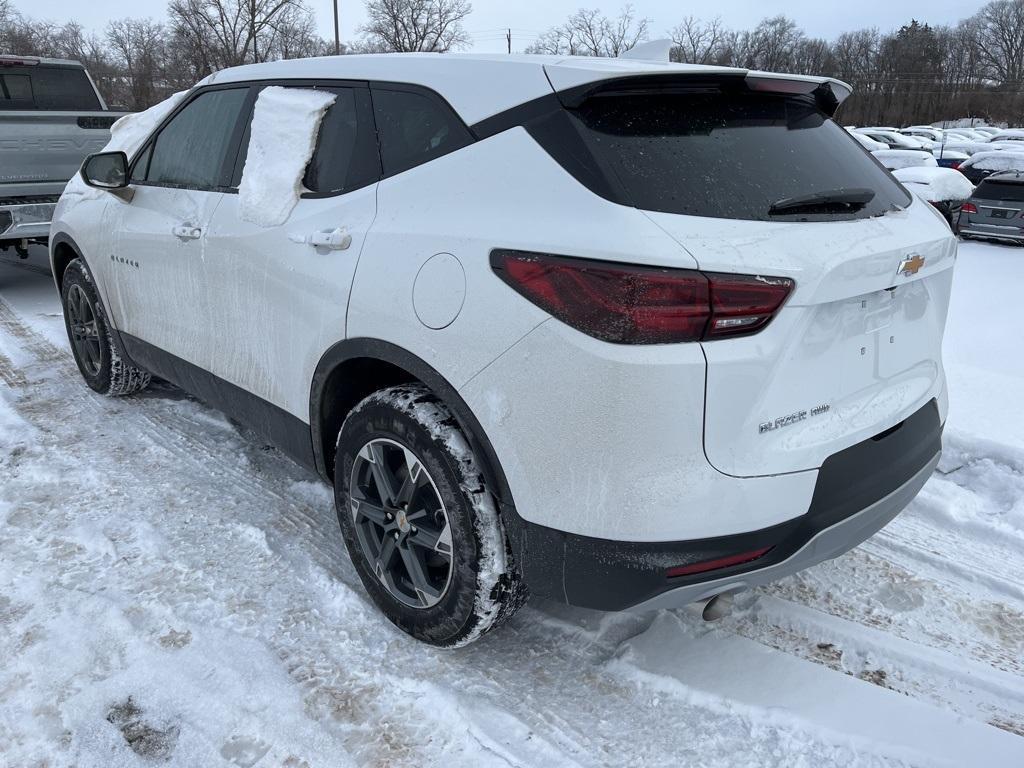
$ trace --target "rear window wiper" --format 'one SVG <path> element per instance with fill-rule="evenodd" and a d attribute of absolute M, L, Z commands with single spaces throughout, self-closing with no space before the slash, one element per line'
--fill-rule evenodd
<path fill-rule="evenodd" d="M 784 215 L 804 212 L 841 213 L 853 212 L 862 208 L 875 198 L 876 193 L 872 190 L 865 188 L 845 188 L 819 192 L 807 195 L 781 199 L 773 203 L 768 210 L 768 215 Z"/>

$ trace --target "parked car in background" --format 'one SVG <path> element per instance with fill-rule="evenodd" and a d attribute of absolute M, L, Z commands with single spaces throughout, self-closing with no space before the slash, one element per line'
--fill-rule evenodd
<path fill-rule="evenodd" d="M 891 149 L 900 149 L 921 150 L 925 149 L 923 141 L 914 137 L 906 136 L 898 132 L 872 128 L 857 128 L 855 132 L 865 135 L 874 140 L 884 144 Z"/>
<path fill-rule="evenodd" d="M 109 139 L 109 128 L 123 113 L 109 111 L 84 67 L 78 61 L 2 55 L 0 59 L 0 250 L 14 247 L 21 257 L 27 256 L 27 244 L 46 242 L 54 207 L 67 182 L 77 171 L 86 156 L 101 149 Z"/>
<path fill-rule="evenodd" d="M 980 126 L 972 128 L 972 130 L 985 136 L 990 137 L 1000 132 L 1001 129 L 995 127 L 989 126 Z"/>
<path fill-rule="evenodd" d="M 883 143 L 875 140 L 863 133 L 848 129 L 848 131 L 852 137 L 866 149 L 869 151 L 883 150 L 888 149 L 888 144 Z"/>
<path fill-rule="evenodd" d="M 962 173 L 974 184 L 979 184 L 982 180 L 995 173 L 1005 171 L 1024 171 L 1024 146 L 1021 151 L 1005 150 L 998 150 L 976 153 L 967 160 L 963 162 L 958 170 Z"/>
<path fill-rule="evenodd" d="M 942 130 L 926 126 L 916 126 L 900 130 L 900 134 L 914 138 L 922 138 L 935 143 L 940 144 L 946 140 Z"/>
<path fill-rule="evenodd" d="M 1007 141 L 1012 142 L 1024 143 L 1024 129 L 1003 129 L 991 136 L 990 141 L 993 142 L 1003 142 Z"/>
<path fill-rule="evenodd" d="M 996 173 L 981 181 L 968 201 L 961 206 L 956 228 L 962 237 L 976 238 L 1024 243 L 1024 172 L 1012 171 Z"/>
<path fill-rule="evenodd" d="M 897 169 L 892 173 L 906 188 L 922 197 L 940 211 L 952 228 L 955 223 L 963 202 L 970 198 L 974 188 L 964 175 L 951 168 L 939 167 L 916 166 Z"/>
<path fill-rule="evenodd" d="M 962 163 L 970 157 L 968 153 L 950 148 L 946 144 L 932 150 L 933 155 L 937 161 L 939 166 L 945 168 L 958 169 Z"/>
<path fill-rule="evenodd" d="M 937 466 L 948 402 L 941 350 L 958 244 L 930 206 L 900 185 L 830 119 L 851 89 L 834 79 L 636 60 L 575 57 L 402 54 L 297 59 L 219 70 L 150 122 L 137 143 L 91 156 L 57 208 L 51 241 L 51 268 L 65 308 L 70 345 L 86 385 L 101 393 L 129 395 L 158 374 L 229 412 L 333 484 L 341 535 L 369 597 L 404 632 L 441 646 L 464 645 L 514 614 L 529 593 L 593 609 L 646 611 L 711 600 L 782 577 L 847 551 L 884 526 L 912 500 Z"/>
<path fill-rule="evenodd" d="M 896 149 L 886 149 L 872 152 L 875 157 L 889 170 L 913 167 L 938 167 L 938 162 L 932 154 L 916 150 Z"/>

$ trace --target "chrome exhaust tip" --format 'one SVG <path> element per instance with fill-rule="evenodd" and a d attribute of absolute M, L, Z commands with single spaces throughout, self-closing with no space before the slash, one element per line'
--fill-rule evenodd
<path fill-rule="evenodd" d="M 687 605 L 687 610 L 698 615 L 704 622 L 714 622 L 719 620 L 729 613 L 732 607 L 733 598 L 731 593 L 722 593 Z"/>

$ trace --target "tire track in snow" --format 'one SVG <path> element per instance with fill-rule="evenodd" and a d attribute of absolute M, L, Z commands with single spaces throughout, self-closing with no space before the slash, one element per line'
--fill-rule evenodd
<path fill-rule="evenodd" d="M 419 765 L 441 745 L 468 765 L 480 764 L 480 747 L 507 732 L 529 739 L 546 762 L 577 761 L 584 765 L 657 764 L 683 757 L 706 758 L 704 734 L 713 733 L 716 746 L 728 748 L 716 763 L 731 766 L 728 750 L 748 750 L 752 733 L 764 734 L 765 725 L 754 719 L 705 712 L 699 707 L 677 707 L 671 714 L 680 721 L 667 730 L 656 720 L 635 718 L 638 692 L 634 684 L 609 677 L 604 667 L 614 651 L 585 629 L 577 632 L 583 646 L 564 642 L 564 632 L 554 631 L 542 612 L 528 611 L 502 633 L 454 655 L 425 648 L 399 634 L 374 612 L 347 564 L 339 564 L 340 545 L 319 532 L 334 511 L 289 499 L 288 489 L 306 481 L 255 448 L 239 450 L 227 427 L 210 431 L 211 418 L 200 405 L 149 398 L 110 400 L 91 394 L 76 375 L 46 378 L 34 395 L 42 399 L 24 411 L 28 420 L 47 430 L 54 421 L 63 427 L 45 448 L 56 449 L 60 441 L 90 435 L 113 420 L 125 443 L 97 441 L 83 460 L 104 468 L 110 492 L 121 491 L 117 504 L 148 504 L 161 511 L 154 523 L 177 557 L 170 562 L 133 556 L 111 563 L 106 555 L 80 551 L 75 538 L 54 543 L 65 553 L 58 583 L 74 589 L 121 580 L 137 591 L 143 613 L 169 611 L 200 637 L 203 623 L 212 621 L 261 638 L 273 648 L 317 719 L 342 733 L 350 752 L 366 762 Z M 38 366 L 60 361 L 73 374 L 72 360 L 7 313 L 2 327 L 36 353 Z M 461 729 L 428 732 L 414 726 L 438 706 L 437 696 L 456 702 L 465 722 Z M 850 753 L 846 746 L 823 743 L 808 733 L 799 736 L 804 749 L 824 762 Z M 394 690 L 429 679 L 437 680 L 438 691 L 423 693 L 423 701 L 397 702 Z M 91 489 L 82 494 L 83 509 L 108 509 L 111 500 Z M 40 525 L 69 526 L 79 509 L 67 501 L 57 518 Z M 762 764 L 779 764 L 777 747 L 769 743 L 755 748 Z M 299 573 L 302 590 L 277 592 L 291 568 Z M 622 751 L 622 723 L 630 722 L 639 744 Z M 379 671 L 386 658 L 397 659 L 396 674 Z M 237 573 L 217 570 L 241 559 L 247 566 Z M 225 602 L 217 599 L 219 589 L 233 590 Z M 62 480 L 74 484 L 74 474 Z"/>

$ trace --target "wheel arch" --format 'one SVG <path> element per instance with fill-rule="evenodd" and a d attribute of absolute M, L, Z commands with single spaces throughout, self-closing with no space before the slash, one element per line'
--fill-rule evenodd
<path fill-rule="evenodd" d="M 391 385 L 418 381 L 432 390 L 452 412 L 478 458 L 488 486 L 494 492 L 501 507 L 517 517 L 509 485 L 493 447 L 479 421 L 453 385 L 432 366 L 404 348 L 382 340 L 370 338 L 355 338 L 336 343 L 322 356 L 312 379 L 310 401 L 310 422 L 316 467 L 323 478 L 332 483 L 336 436 L 346 416 L 357 403 L 374 391 Z M 505 515 L 506 522 L 511 522 L 509 515 Z"/>
<path fill-rule="evenodd" d="M 125 347 L 119 331 L 112 320 L 106 304 L 104 287 L 98 282 L 83 251 L 69 234 L 59 232 L 50 236 L 50 265 L 58 296 L 62 296 L 64 275 L 71 262 L 77 259 L 82 265 L 95 288 L 110 336 L 120 357 L 129 364 L 138 366 L 133 362 Z"/>
<path fill-rule="evenodd" d="M 69 264 L 76 258 L 80 259 L 94 285 L 95 280 L 89 264 L 82 251 L 72 238 L 64 233 L 58 233 L 50 236 L 50 258 L 51 270 L 58 292 L 62 291 L 63 283 L 63 277 Z"/>

